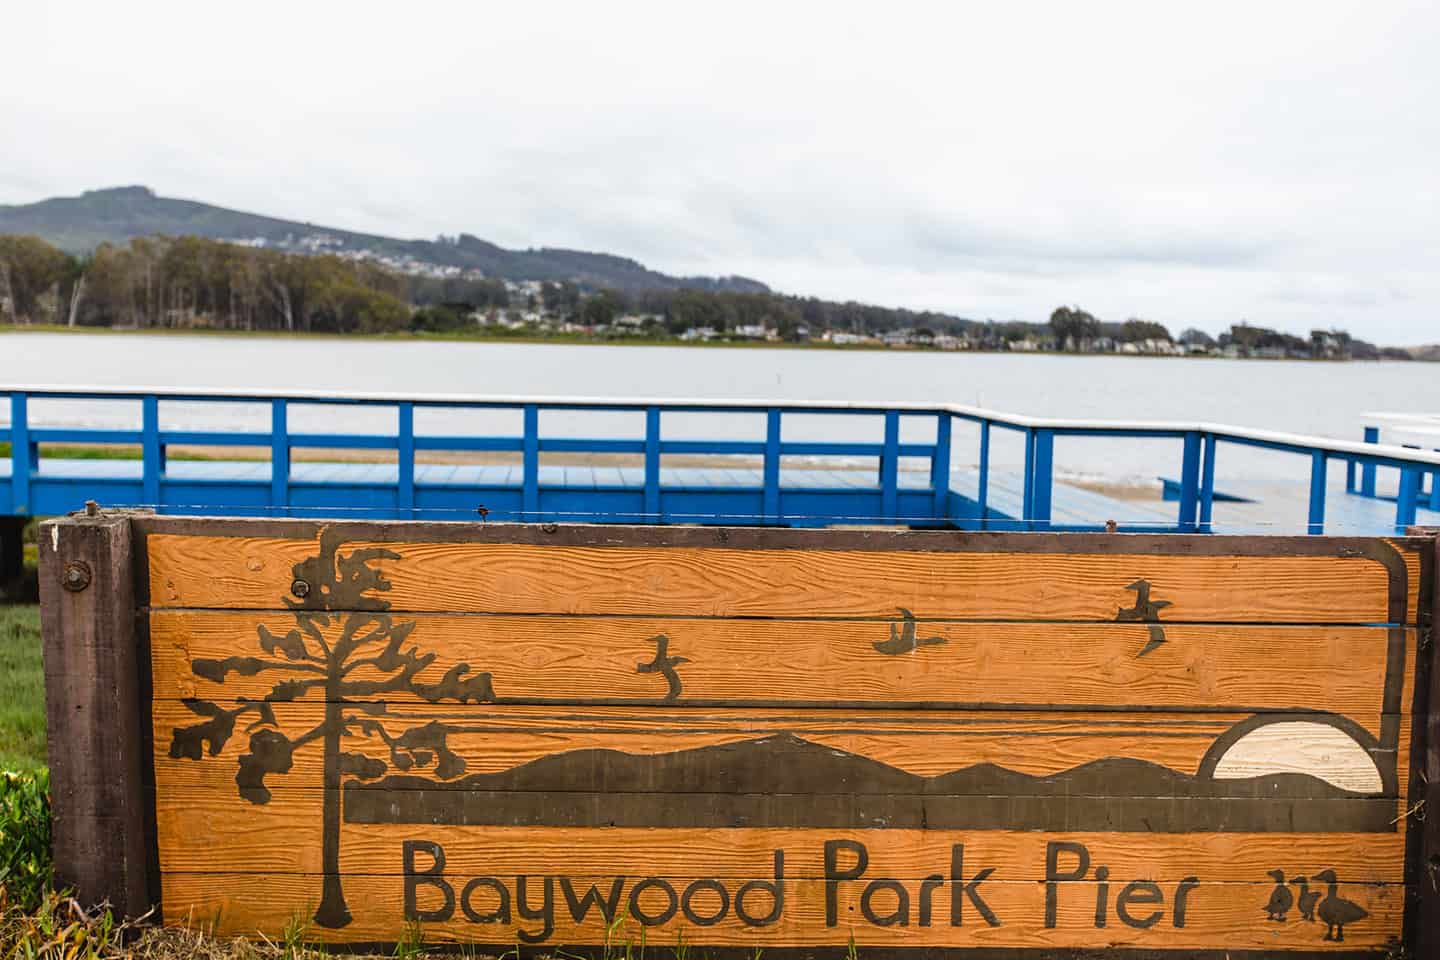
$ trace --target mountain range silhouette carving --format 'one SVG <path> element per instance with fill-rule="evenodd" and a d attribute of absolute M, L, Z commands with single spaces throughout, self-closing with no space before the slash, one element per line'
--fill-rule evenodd
<path fill-rule="evenodd" d="M 446 782 L 410 775 L 394 775 L 369 783 L 350 782 L 345 789 L 345 819 L 350 822 L 449 823 L 471 825 L 564 825 L 862 827 L 1087 830 L 1178 832 L 1205 831 L 1392 832 L 1393 800 L 1346 791 L 1310 775 L 1286 773 L 1228 781 L 1202 778 L 1143 760 L 1119 757 L 1092 761 L 1052 775 L 1036 776 L 984 762 L 930 778 L 791 734 L 776 735 L 660 754 L 634 754 L 611 749 L 583 749 L 549 755 L 500 772 L 474 774 Z"/>

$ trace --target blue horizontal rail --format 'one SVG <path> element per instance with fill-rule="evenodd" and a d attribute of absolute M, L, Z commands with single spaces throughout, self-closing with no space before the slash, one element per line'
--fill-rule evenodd
<path fill-rule="evenodd" d="M 1346 491 L 1366 498 L 1396 501 L 1397 525 L 1402 517 L 1412 524 L 1421 504 L 1432 511 L 1440 512 L 1440 467 L 1377 459 L 1372 462 L 1352 462 L 1347 465 Z M 1377 491 L 1377 466 L 1398 469 L 1398 478 L 1394 495 Z M 1363 430 L 1363 443 L 1373 445 L 1380 445 L 1381 429 L 1378 425 L 1366 425 Z M 1402 444 L 1408 448 L 1418 450 L 1424 449 L 1417 444 Z"/>
<path fill-rule="evenodd" d="M 813 525 L 863 523 L 1011 530 L 1105 529 L 1105 515 L 1073 519 L 1084 494 L 1056 481 L 1057 441 L 1178 440 L 1175 512 L 1172 521 L 1131 522 L 1126 528 L 1205 533 L 1215 529 L 1215 505 L 1234 499 L 1215 493 L 1216 468 L 1225 444 L 1297 454 L 1295 483 L 1308 485 L 1304 529 L 1313 534 L 1326 530 L 1329 465 L 1343 464 L 1348 495 L 1377 499 L 1376 471 L 1398 471 L 1393 530 L 1414 523 L 1420 509 L 1440 510 L 1440 454 L 1380 444 L 1378 428 L 1367 428 L 1361 444 L 1206 425 L 1049 421 L 957 406 L 622 400 L 408 397 L 51 388 L 2 388 L 10 418 L 0 437 L 9 442 L 8 475 L 0 477 L 0 515 L 26 516 L 77 509 L 86 498 L 174 513 L 214 512 L 277 516 L 488 517 L 498 519 Z M 33 404 L 54 399 L 139 402 L 139 429 L 57 426 L 34 423 Z M 269 429 L 163 429 L 162 404 L 250 404 L 268 411 Z M 321 432 L 292 429 L 294 407 L 374 407 L 394 412 L 394 432 Z M 519 415 L 518 432 L 497 435 L 427 433 L 416 428 L 417 410 L 508 411 Z M 666 437 L 667 418 L 676 414 L 745 414 L 764 430 L 757 439 Z M 577 417 L 557 417 L 566 435 L 541 430 L 542 414 L 637 413 L 644 423 L 638 437 L 575 436 Z M 845 440 L 786 438 L 797 418 L 818 416 L 865 420 L 868 436 Z M 213 470 L 171 462 L 176 447 L 268 449 L 268 460 L 218 462 Z M 992 468 L 996 429 L 1023 438 L 1024 464 L 1017 482 Z M 383 451 L 385 463 L 318 463 L 295 459 L 295 450 Z M 952 462 L 962 448 L 956 424 L 974 425 L 976 471 L 962 484 Z M 417 453 L 497 453 L 488 464 L 456 464 L 449 480 L 443 466 L 417 462 Z M 594 469 L 547 465 L 546 454 L 590 454 L 605 462 Z M 798 465 L 786 457 L 845 462 L 846 474 Z M 674 467 L 665 458 L 709 458 L 714 469 Z M 114 446 L 138 448 L 138 462 L 115 461 Z M 724 457 L 748 459 L 725 469 Z M 71 447 L 61 462 L 52 447 Z M 905 436 L 928 433 L 920 443 Z"/>

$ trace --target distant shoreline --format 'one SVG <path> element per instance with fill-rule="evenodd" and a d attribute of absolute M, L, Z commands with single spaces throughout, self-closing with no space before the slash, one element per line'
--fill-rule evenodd
<path fill-rule="evenodd" d="M 703 341 L 645 337 L 602 338 L 577 334 L 533 335 L 499 335 L 484 333 L 432 333 L 428 332 L 348 333 L 203 328 L 75 327 L 55 324 L 0 325 L 0 335 L 41 333 L 50 334 L 123 336 L 132 335 L 227 338 L 257 338 L 285 340 L 356 341 L 397 343 L 458 342 L 512 344 L 737 349 L 815 350 L 938 355 L 1005 355 L 1047 357 L 1113 357 L 1126 359 L 1205 360 L 1230 360 L 1337 364 L 1354 363 L 1425 363 L 1417 358 L 1410 360 L 1273 357 L 1225 357 L 1208 354 L 1183 355 L 1142 353 L 975 349 L 951 350 L 920 346 L 895 347 L 882 344 L 837 344 L 826 341 L 713 340 Z"/>

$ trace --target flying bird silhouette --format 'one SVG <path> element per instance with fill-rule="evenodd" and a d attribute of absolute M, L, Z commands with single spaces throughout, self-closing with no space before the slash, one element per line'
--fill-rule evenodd
<path fill-rule="evenodd" d="M 1148 623 L 1149 640 L 1137 656 L 1142 657 L 1156 649 L 1166 642 L 1163 626 L 1159 622 L 1159 610 L 1171 605 L 1170 601 L 1151 601 L 1150 596 L 1150 583 L 1146 580 L 1140 579 L 1124 588 L 1135 592 L 1136 598 L 1134 605 L 1129 608 L 1118 608 L 1116 622 L 1136 621 Z"/>
<path fill-rule="evenodd" d="M 657 645 L 654 660 L 637 664 L 636 673 L 661 673 L 667 681 L 668 691 L 664 701 L 672 702 L 678 699 L 682 690 L 682 683 L 675 667 L 681 664 L 691 662 L 688 657 L 667 655 L 669 639 L 667 635 L 661 634 L 648 638 Z"/>
<path fill-rule="evenodd" d="M 888 640 L 873 642 L 873 647 L 883 654 L 892 656 L 913 651 L 921 646 L 944 644 L 947 640 L 943 635 L 917 639 L 917 625 L 912 612 L 905 608 L 897 608 L 903 616 L 903 627 L 894 622 L 890 622 L 890 636 Z"/>

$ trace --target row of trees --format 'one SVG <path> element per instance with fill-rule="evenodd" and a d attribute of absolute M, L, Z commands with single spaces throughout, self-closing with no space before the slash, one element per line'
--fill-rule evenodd
<path fill-rule="evenodd" d="M 1411 359 L 1409 352 L 1395 348 L 1381 348 L 1353 337 L 1344 330 L 1312 330 L 1308 339 L 1248 323 L 1233 324 L 1217 338 L 1195 328 L 1186 329 L 1176 339 L 1163 324 L 1131 317 L 1122 324 L 1104 324 L 1079 307 L 1061 306 L 1052 313 L 1048 326 L 1055 345 L 1060 349 L 1085 350 L 1102 337 L 1118 342 L 1168 341 L 1208 350 L 1234 348 L 1243 355 L 1281 354 L 1288 357 L 1312 357 L 1330 359 Z"/>
<path fill-rule="evenodd" d="M 197 237 L 150 237 L 133 239 L 126 244 L 103 244 L 86 257 L 72 257 L 36 237 L 0 236 L 0 309 L 8 322 L 153 328 L 205 325 L 231 329 L 348 332 L 376 332 L 407 329 L 410 318 L 406 278 L 368 264 L 327 256 L 294 256 Z"/>
<path fill-rule="evenodd" d="M 803 327 L 814 333 L 829 329 L 864 334 L 879 334 L 890 330 L 924 328 L 937 332 L 959 333 L 978 326 L 975 322 L 948 314 L 887 308 L 853 302 L 838 302 L 768 293 L 678 289 L 652 290 L 631 294 L 608 289 L 586 296 L 571 283 L 545 283 L 542 288 L 542 305 L 547 311 L 573 321 L 590 324 L 607 323 L 624 314 L 656 315 L 664 329 L 674 335 L 693 328 L 709 328 L 722 333 L 742 327 L 761 326 L 779 331 L 782 338 L 793 339 Z"/>
<path fill-rule="evenodd" d="M 1169 330 L 1164 324 L 1132 317 L 1120 324 L 1104 324 L 1088 312 L 1078 307 L 1061 306 L 1052 312 L 1048 325 L 1057 343 L 1071 345 L 1071 349 L 1080 349 L 1087 343 L 1102 337 L 1121 342 L 1142 342 L 1152 340 L 1175 342 Z M 1204 335 L 1200 331 L 1188 330 L 1180 340 L 1185 343 L 1185 337 L 1194 334 Z"/>
<path fill-rule="evenodd" d="M 1163 324 L 1137 318 L 1106 324 L 1078 306 L 1060 306 L 1046 324 L 977 322 L 955 316 L 767 293 L 682 289 L 650 290 L 631 294 L 611 289 L 588 291 L 570 281 L 550 281 L 519 303 L 501 279 L 404 275 L 362 260 L 290 254 L 191 236 L 134 238 L 125 244 L 103 244 L 87 257 L 73 257 L 35 236 L 0 235 L 0 322 L 163 328 L 201 325 L 232 329 L 333 332 L 454 331 L 474 328 L 476 316 L 503 311 L 542 311 L 553 318 L 593 326 L 604 326 L 629 313 L 656 318 L 654 332 L 677 334 L 693 328 L 709 328 L 722 334 L 744 327 L 774 329 L 786 340 L 831 329 L 869 336 L 899 329 L 965 335 L 981 347 L 998 347 L 1024 339 L 1045 341 L 1054 349 L 1088 350 L 1102 337 L 1118 342 L 1172 341 L 1206 348 L 1234 346 L 1244 353 L 1283 351 L 1284 355 L 1334 357 L 1409 356 L 1400 351 L 1382 351 L 1341 331 L 1313 331 L 1309 340 L 1242 322 L 1216 338 L 1191 328 L 1175 339 Z"/>

